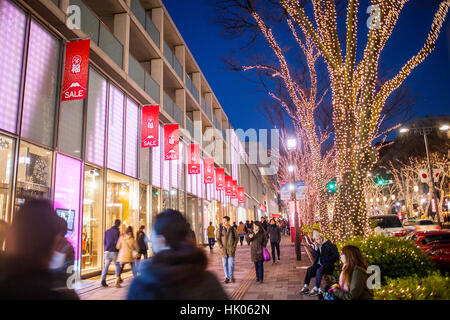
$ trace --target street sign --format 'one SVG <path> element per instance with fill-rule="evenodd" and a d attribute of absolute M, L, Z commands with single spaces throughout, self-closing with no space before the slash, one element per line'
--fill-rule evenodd
<path fill-rule="evenodd" d="M 305 182 L 303 181 L 296 181 L 295 184 L 296 199 L 299 200 L 305 200 Z"/>
<path fill-rule="evenodd" d="M 284 181 L 280 184 L 280 199 L 283 200 L 290 200 L 290 187 L 289 189 L 290 184 Z"/>

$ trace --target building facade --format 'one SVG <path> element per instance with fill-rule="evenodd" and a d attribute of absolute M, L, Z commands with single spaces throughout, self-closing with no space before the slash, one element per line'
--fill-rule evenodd
<path fill-rule="evenodd" d="M 76 250 L 77 268 L 83 276 L 99 273 L 103 262 L 103 235 L 116 218 L 122 221 L 122 227 L 144 225 L 150 232 L 153 217 L 163 209 L 174 208 L 184 213 L 196 233 L 199 244 L 207 242 L 205 230 L 211 220 L 217 225 L 225 214 L 235 221 L 260 219 L 259 204 L 263 202 L 263 180 L 257 169 L 245 163 L 247 156 L 224 111 L 198 66 L 161 1 L 117 0 L 40 0 L 0 0 L 0 88 L 2 95 L 0 114 L 0 219 L 11 222 L 15 213 L 28 198 L 52 199 L 58 213 L 67 220 L 69 229 L 67 236 Z M 61 91 L 65 42 L 70 40 L 89 37 L 91 41 L 87 95 L 84 100 L 61 101 Z M 179 161 L 164 161 L 162 147 L 140 148 L 140 136 L 142 105 L 160 105 L 161 142 L 164 123 L 178 123 L 182 129 Z M 214 157 L 216 168 L 221 167 L 246 190 L 246 203 L 240 205 L 216 190 L 214 184 L 204 185 L 202 175 L 187 175 L 186 154 L 187 144 L 199 143 L 202 158 Z M 66 22 L 71 8 L 80 13 L 80 28 L 73 28 Z"/>

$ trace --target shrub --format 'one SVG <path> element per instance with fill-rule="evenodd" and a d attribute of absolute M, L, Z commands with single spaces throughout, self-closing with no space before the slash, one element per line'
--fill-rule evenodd
<path fill-rule="evenodd" d="M 307 225 L 302 225 L 301 230 L 303 235 L 307 235 L 311 237 L 312 237 L 313 233 L 314 230 L 318 231 L 320 230 L 319 223 L 315 223 L 317 224 Z"/>
<path fill-rule="evenodd" d="M 433 261 L 419 248 L 417 248 L 413 241 L 407 240 L 401 238 L 371 235 L 364 238 L 360 237 L 356 237 L 336 244 L 340 252 L 344 246 L 349 244 L 359 247 L 368 265 L 376 265 L 380 267 L 382 284 L 389 278 L 394 279 L 407 277 L 415 275 L 419 277 L 425 277 L 431 272 L 435 270 Z M 337 266 L 338 272 L 342 267 L 340 260 Z"/>
<path fill-rule="evenodd" d="M 388 279 L 386 285 L 381 287 L 379 290 L 374 290 L 374 299 L 377 300 L 450 300 L 450 278 L 447 276 L 441 276 L 437 271 L 423 278 L 414 276 L 396 279 Z"/>

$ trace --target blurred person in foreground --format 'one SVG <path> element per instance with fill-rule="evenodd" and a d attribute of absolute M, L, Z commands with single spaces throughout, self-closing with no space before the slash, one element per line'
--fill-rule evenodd
<path fill-rule="evenodd" d="M 65 219 L 58 217 L 59 235 L 58 239 L 59 239 L 52 257 L 49 266 L 49 268 L 54 276 L 55 286 L 62 288 L 67 287 L 67 282 L 70 276 L 71 276 L 71 272 L 68 272 L 70 266 L 74 266 L 75 256 L 75 252 L 73 247 L 69 241 L 65 237 L 68 231 L 67 223 Z"/>
<path fill-rule="evenodd" d="M 79 299 L 75 291 L 67 288 L 55 288 L 53 276 L 49 269 L 49 265 L 61 239 L 61 223 L 53 208 L 52 203 L 46 200 L 30 200 L 25 203 L 16 214 L 6 237 L 5 253 L 0 256 L 0 300 L 15 299 L 26 300 L 30 299 L 49 300 L 62 300 Z"/>
<path fill-rule="evenodd" d="M 1 253 L 3 249 L 3 245 L 6 238 L 8 227 L 8 225 L 6 221 L 0 220 L 0 251 Z"/>
<path fill-rule="evenodd" d="M 187 239 L 190 229 L 184 216 L 178 211 L 168 209 L 156 216 L 150 238 L 153 257 L 142 262 L 139 275 L 131 283 L 127 299 L 134 300 L 228 300 L 227 296 L 219 282 L 212 272 L 207 271 L 207 258 L 203 250 L 195 246 Z"/>

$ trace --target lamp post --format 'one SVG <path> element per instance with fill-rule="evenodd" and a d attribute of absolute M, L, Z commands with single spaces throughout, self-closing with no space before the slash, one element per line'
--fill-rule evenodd
<path fill-rule="evenodd" d="M 433 127 L 423 127 L 413 128 L 409 129 L 405 127 L 400 128 L 400 133 L 406 133 L 411 130 L 414 134 L 418 134 L 423 135 L 427 159 L 428 171 L 429 171 L 430 181 L 432 193 L 432 201 L 434 198 L 436 208 L 437 220 L 439 224 L 441 223 L 440 216 L 440 210 L 437 199 L 437 194 L 434 183 L 434 178 L 431 165 L 429 154 L 428 144 L 428 140 L 427 135 L 431 133 L 435 128 Z M 446 123 L 439 128 L 442 131 L 448 131 L 450 127 Z"/>
<path fill-rule="evenodd" d="M 294 239 L 295 249 L 297 261 L 301 261 L 301 249 L 299 229 L 299 217 L 297 209 L 297 205 L 295 185 L 295 172 L 294 174 L 295 169 L 293 165 L 292 164 L 288 166 L 288 171 L 293 174 L 292 175 L 292 181 L 290 185 L 291 197 L 294 201 L 294 219 L 295 237 Z M 291 151 L 295 149 L 297 144 L 297 142 L 295 138 L 291 138 L 287 140 L 287 146 L 289 151 Z M 293 190 L 293 195 L 292 193 Z"/>

